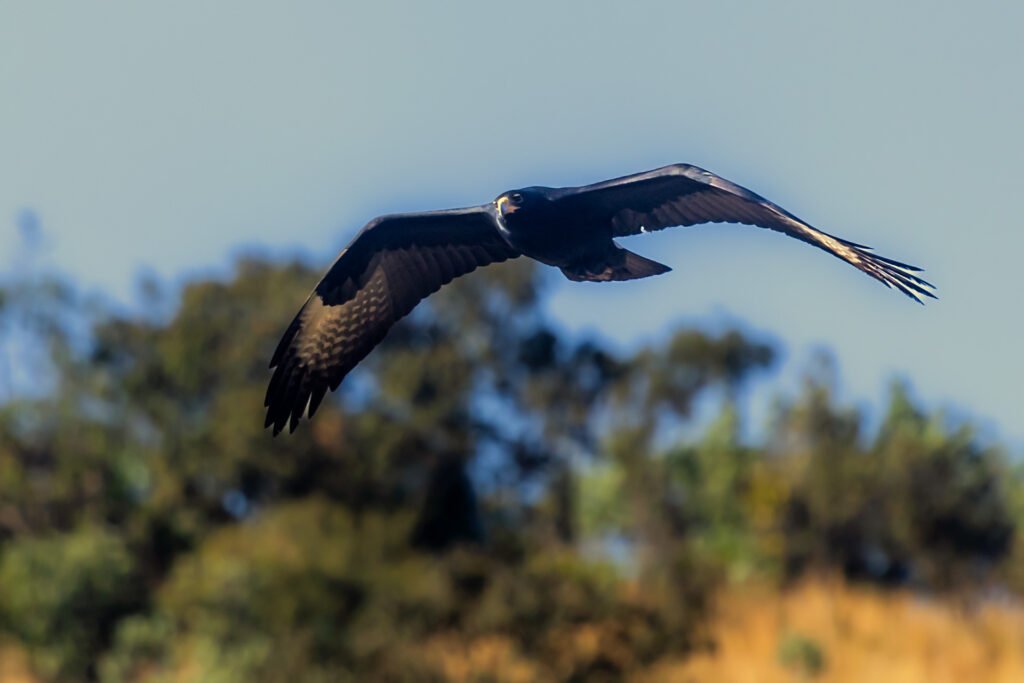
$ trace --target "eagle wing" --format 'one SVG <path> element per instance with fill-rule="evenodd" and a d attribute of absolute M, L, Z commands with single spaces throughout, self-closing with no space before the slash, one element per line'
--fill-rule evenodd
<path fill-rule="evenodd" d="M 827 251 L 887 285 L 897 289 L 922 304 L 924 297 L 935 298 L 932 285 L 916 275 L 922 269 L 874 254 L 871 248 L 842 239 L 819 230 L 763 197 L 720 176 L 692 165 L 678 164 L 577 188 L 567 188 L 560 193 L 559 201 L 577 202 L 581 210 L 596 212 L 601 218 L 611 222 L 613 235 L 620 237 L 676 226 L 687 226 L 711 222 L 727 222 L 747 224 L 778 231 Z"/>
<path fill-rule="evenodd" d="M 331 266 L 285 332 L 269 364 L 274 371 L 265 397 L 266 423 L 277 435 L 287 424 L 292 432 L 304 414 L 312 418 L 328 389 L 335 390 L 346 375 L 383 339 L 394 323 L 407 314 L 423 299 L 455 278 L 487 265 L 520 255 L 499 235 L 487 206 L 464 209 L 383 216 L 368 223 Z"/>

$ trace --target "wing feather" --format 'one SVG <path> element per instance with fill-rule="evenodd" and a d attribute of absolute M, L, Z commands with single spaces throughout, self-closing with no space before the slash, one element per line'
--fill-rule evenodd
<path fill-rule="evenodd" d="M 564 191 L 558 199 L 599 212 L 600 217 L 611 222 L 613 235 L 619 237 L 672 227 L 718 222 L 742 223 L 775 230 L 815 246 L 834 255 L 890 287 L 895 288 L 921 304 L 924 297 L 936 298 L 933 285 L 914 274 L 921 272 L 920 268 L 874 254 L 871 248 L 839 238 L 819 230 L 763 197 L 724 178 L 693 165 L 677 164 L 650 171 Z"/>
<path fill-rule="evenodd" d="M 289 326 L 272 356 L 270 367 L 274 369 L 265 398 L 266 416 L 265 426 L 272 427 L 275 435 L 287 426 L 292 432 L 303 415 L 312 418 L 328 390 L 334 391 L 345 377 L 385 336 L 394 323 L 409 313 L 418 302 L 455 278 L 483 266 L 520 255 L 497 232 L 486 206 L 467 209 L 387 216 L 372 220 L 338 257 Z"/>

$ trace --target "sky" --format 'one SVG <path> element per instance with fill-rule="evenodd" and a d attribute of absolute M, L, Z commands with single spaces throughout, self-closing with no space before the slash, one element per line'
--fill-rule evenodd
<path fill-rule="evenodd" d="M 923 266 L 942 299 L 922 307 L 814 248 L 769 231 L 737 225 L 683 228 L 630 238 L 626 246 L 675 268 L 670 274 L 634 283 L 572 284 L 552 272 L 550 315 L 576 335 L 600 335 L 623 349 L 662 338 L 681 323 L 720 327 L 736 322 L 785 344 L 787 368 L 804 365 L 816 347 L 831 348 L 840 361 L 843 396 L 855 403 L 880 404 L 892 376 L 905 376 L 928 405 L 978 419 L 990 435 L 1024 445 L 1023 287 L 1016 273 L 1024 243 L 1018 204 L 1024 193 L 1023 3 L 1004 2 L 599 2 L 279 2 L 182 0 L 166 3 L 0 0 L 0 270 L 24 268 L 23 227 L 38 223 L 43 267 L 62 270 L 87 288 L 132 303 L 140 274 L 151 273 L 170 283 L 227 271 L 233 258 L 246 249 L 306 257 L 325 266 L 363 223 L 381 213 L 480 204 L 515 186 L 578 185 L 676 162 L 695 163 L 756 191 L 823 230 L 875 247 L 880 254 Z"/>

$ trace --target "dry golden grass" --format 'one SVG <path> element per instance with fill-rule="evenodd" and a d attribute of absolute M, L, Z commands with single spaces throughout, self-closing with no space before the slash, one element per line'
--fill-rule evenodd
<path fill-rule="evenodd" d="M 37 683 L 38 679 L 31 675 L 24 651 L 17 647 L 0 641 L 0 683 Z"/>
<path fill-rule="evenodd" d="M 722 597 L 713 633 L 718 646 L 714 652 L 696 655 L 681 663 L 664 665 L 637 679 L 646 683 L 664 682 L 765 683 L 803 681 L 826 683 L 997 683 L 1024 682 L 1024 608 L 990 603 L 968 611 L 949 603 L 923 599 L 908 592 L 886 592 L 834 582 L 813 581 L 781 594 L 761 588 L 736 588 Z M 820 671 L 811 674 L 814 650 L 822 654 Z M 796 648 L 806 657 L 790 656 L 788 665 L 779 661 Z"/>
<path fill-rule="evenodd" d="M 543 675 L 535 665 L 522 657 L 511 640 L 500 636 L 486 637 L 466 642 L 453 637 L 437 636 L 424 643 L 423 660 L 440 676 L 449 681 L 467 683 L 483 680 L 505 683 L 530 683 L 544 679 Z"/>

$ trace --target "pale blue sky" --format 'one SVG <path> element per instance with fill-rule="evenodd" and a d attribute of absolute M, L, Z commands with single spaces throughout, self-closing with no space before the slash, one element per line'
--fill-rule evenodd
<path fill-rule="evenodd" d="M 572 330 L 601 333 L 624 345 L 657 337 L 682 321 L 740 320 L 783 341 L 797 366 L 817 344 L 836 350 L 846 397 L 876 403 L 893 373 L 911 377 L 918 394 L 937 404 L 970 411 L 1006 438 L 1024 440 L 1023 287 L 1016 274 L 1024 246 L 1018 207 L 1024 185 L 1023 4 L 1006 2 L 580 2 L 408 2 L 19 2 L 0 0 L 0 268 L 15 267 L 17 214 L 27 208 L 37 211 L 49 246 L 47 264 L 66 270 L 87 286 L 130 301 L 138 272 L 149 269 L 170 280 L 223 268 L 242 245 L 317 255 L 326 264 L 361 224 L 378 213 L 481 203 L 512 186 L 580 184 L 678 161 L 696 163 L 760 192 L 818 227 L 926 268 L 942 299 L 923 308 L 809 246 L 757 228 L 709 226 L 633 238 L 628 246 L 676 268 L 666 276 L 619 285 L 574 285 L 555 277 L 552 315 Z"/>

